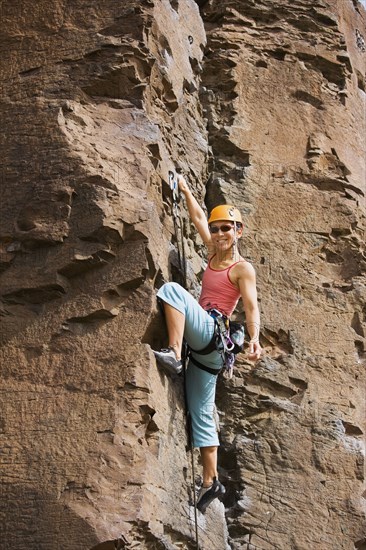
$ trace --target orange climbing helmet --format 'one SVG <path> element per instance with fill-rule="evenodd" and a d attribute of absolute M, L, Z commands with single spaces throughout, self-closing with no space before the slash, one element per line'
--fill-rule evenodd
<path fill-rule="evenodd" d="M 243 224 L 241 213 L 238 209 L 231 205 L 225 205 L 220 205 L 213 208 L 211 212 L 208 220 L 208 224 L 218 221 L 228 221 L 237 222 Z"/>

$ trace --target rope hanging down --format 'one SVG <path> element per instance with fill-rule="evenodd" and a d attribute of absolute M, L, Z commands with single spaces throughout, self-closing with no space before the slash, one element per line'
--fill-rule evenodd
<path fill-rule="evenodd" d="M 183 279 L 183 286 L 187 291 L 187 266 L 185 253 L 184 234 L 180 208 L 180 197 L 178 184 L 173 172 L 169 170 L 169 182 L 172 193 L 172 212 L 175 236 L 178 255 L 179 268 Z M 188 346 L 184 340 L 182 350 L 183 376 L 185 409 L 187 422 L 188 445 L 190 448 L 191 457 L 192 475 L 193 500 L 194 506 L 195 534 L 196 549 L 200 550 L 198 532 L 197 507 L 197 502 L 195 486 L 195 470 L 191 419 L 188 411 L 186 389 L 186 371 L 188 359 Z"/>

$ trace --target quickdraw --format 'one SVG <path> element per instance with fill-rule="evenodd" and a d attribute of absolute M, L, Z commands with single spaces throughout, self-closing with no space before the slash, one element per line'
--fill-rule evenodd
<path fill-rule="evenodd" d="M 184 236 L 183 224 L 182 221 L 180 207 L 180 196 L 179 191 L 178 184 L 173 172 L 169 170 L 169 182 L 170 188 L 172 192 L 172 212 L 175 236 L 176 240 L 178 257 L 179 269 L 180 269 L 183 281 L 183 287 L 187 290 L 187 265 L 185 253 Z"/>

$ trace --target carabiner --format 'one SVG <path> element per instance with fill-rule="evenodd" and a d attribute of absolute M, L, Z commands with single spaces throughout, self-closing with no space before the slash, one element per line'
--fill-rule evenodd
<path fill-rule="evenodd" d="M 226 338 L 226 347 L 227 351 L 231 352 L 234 349 L 235 345 L 230 338 Z"/>
<path fill-rule="evenodd" d="M 175 203 L 179 203 L 180 199 L 178 186 L 177 181 L 172 171 L 168 171 L 169 178 L 169 182 L 170 188 L 172 192 L 173 202 Z"/>

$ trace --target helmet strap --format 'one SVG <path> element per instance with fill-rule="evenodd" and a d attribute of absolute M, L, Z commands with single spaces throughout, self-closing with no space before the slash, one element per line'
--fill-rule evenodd
<path fill-rule="evenodd" d="M 238 239 L 237 234 L 237 226 L 235 221 L 234 223 L 234 239 L 232 245 L 233 255 L 232 255 L 234 260 L 235 258 L 235 257 L 237 250 Z"/>

